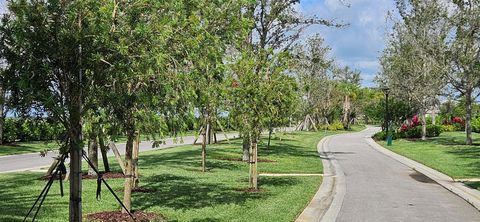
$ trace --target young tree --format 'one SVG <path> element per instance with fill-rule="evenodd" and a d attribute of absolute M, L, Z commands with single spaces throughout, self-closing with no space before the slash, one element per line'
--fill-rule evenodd
<path fill-rule="evenodd" d="M 424 1 L 411 0 L 407 2 L 403 1 L 397 1 L 399 11 L 403 21 L 396 24 L 394 28 L 394 32 L 387 48 L 381 58 L 382 72 L 380 75 L 381 86 L 389 86 L 397 97 L 405 99 L 412 102 L 418 109 L 422 120 L 422 139 L 426 139 L 426 111 L 431 107 L 445 85 L 445 76 L 446 72 L 444 43 L 448 32 L 445 25 L 446 21 L 444 16 L 446 12 L 437 1 L 430 0 Z"/>
<path fill-rule="evenodd" d="M 356 95 L 360 87 L 360 71 L 356 70 L 352 70 L 347 65 L 343 68 L 337 69 L 335 70 L 334 75 L 338 82 L 337 85 L 337 89 L 343 98 L 342 112 L 342 122 L 345 128 L 348 129 L 350 128 L 351 116 L 353 107 L 352 106 L 352 100 L 356 99 Z"/>
<path fill-rule="evenodd" d="M 300 111 L 303 119 L 297 127 L 300 130 L 308 130 L 315 129 L 320 119 L 324 119 L 325 117 L 321 112 L 322 108 L 321 107 L 328 99 L 330 90 L 328 90 L 330 84 L 329 81 L 332 77 L 330 72 L 332 67 L 333 61 L 329 56 L 330 48 L 324 46 L 324 39 L 318 34 L 306 41 L 305 46 L 299 44 L 294 48 L 293 53 L 296 60 L 295 72 L 298 80 L 297 80 L 302 90 L 303 103 Z"/>
<path fill-rule="evenodd" d="M 96 29 L 105 17 L 98 17 L 101 1 L 34 1 L 12 0 L 8 6 L 9 10 L 3 20 L 1 32 L 5 34 L 2 46 L 7 66 L 3 78 L 11 93 L 11 97 L 15 99 L 17 106 L 23 106 L 18 110 L 27 110 L 32 109 L 36 112 L 44 113 L 54 120 L 63 124 L 66 133 L 61 150 L 63 154 L 69 153 L 70 161 L 70 221 L 81 221 L 82 217 L 81 204 L 81 162 L 83 145 L 82 122 L 85 98 L 89 96 L 91 86 L 97 82 L 93 80 L 103 78 L 101 74 L 91 75 L 95 60 L 93 56 L 97 51 L 99 47 L 90 37 L 96 35 Z"/>
<path fill-rule="evenodd" d="M 471 123 L 472 117 L 472 105 L 474 101 L 478 96 L 478 88 L 480 84 L 480 11 L 480 1 L 476 0 L 453 0 L 454 5 L 453 9 L 453 13 L 450 19 L 451 23 L 451 30 L 454 34 L 447 45 L 448 59 L 450 62 L 450 71 L 448 75 L 448 81 L 453 88 L 465 99 L 465 104 L 466 116 L 465 120 L 466 144 L 471 146 L 472 142 L 472 127 Z"/>
<path fill-rule="evenodd" d="M 155 2 L 146 0 L 134 2 L 118 2 L 113 9 L 109 9 L 113 16 L 108 30 L 104 29 L 102 44 L 108 49 L 101 52 L 99 60 L 104 63 L 103 72 L 109 73 L 109 79 L 105 79 L 96 91 L 102 105 L 121 127 L 124 131 L 127 137 L 125 157 L 125 170 L 124 203 L 127 209 L 131 210 L 131 191 L 138 183 L 138 153 L 139 133 L 150 134 L 155 141 L 157 136 L 162 137 L 166 132 L 171 131 L 177 132 L 183 130 L 184 126 L 183 117 L 192 112 L 189 108 L 193 97 L 188 74 L 191 70 L 180 66 L 182 59 L 187 58 L 184 53 L 190 53 L 190 47 L 184 47 L 183 43 L 188 46 L 188 40 L 193 40 L 172 33 L 184 31 L 188 34 L 188 18 L 194 18 L 183 12 L 190 3 L 181 1 Z"/>
<path fill-rule="evenodd" d="M 244 40 L 246 32 L 246 20 L 242 15 L 242 9 L 247 6 L 248 1 L 240 0 L 242 1 L 206 1 L 190 2 L 185 5 L 184 29 L 187 34 L 184 38 L 180 38 L 181 43 L 188 52 L 184 57 L 184 68 L 189 71 L 196 95 L 195 104 L 200 114 L 200 119 L 202 142 L 202 171 L 206 172 L 206 146 L 211 142 L 213 133 L 218 123 L 217 119 L 219 110 L 226 98 L 225 91 L 226 84 L 225 79 L 225 65 L 224 60 L 228 48 L 237 46 Z"/>
<path fill-rule="evenodd" d="M 253 22 L 251 28 L 251 32 L 247 40 L 250 45 L 254 53 L 251 55 L 257 57 L 254 69 L 256 75 L 263 76 L 266 80 L 270 79 L 270 73 L 268 69 L 264 69 L 271 64 L 275 64 L 277 59 L 277 54 L 289 51 L 295 42 L 298 40 L 305 29 L 312 25 L 322 25 L 330 27 L 342 27 L 343 25 L 334 22 L 330 20 L 322 19 L 315 17 L 306 17 L 302 15 L 296 9 L 296 5 L 300 3 L 300 0 L 256 0 L 254 4 L 247 8 L 246 12 L 248 17 L 252 18 Z M 253 143 L 247 139 L 244 139 L 243 143 L 244 153 L 244 159 L 249 149 L 249 145 L 244 143 Z M 250 138 L 259 133 L 247 131 L 242 131 L 242 136 Z M 241 127 L 246 129 L 249 127 Z M 265 116 L 268 117 L 268 112 Z"/>

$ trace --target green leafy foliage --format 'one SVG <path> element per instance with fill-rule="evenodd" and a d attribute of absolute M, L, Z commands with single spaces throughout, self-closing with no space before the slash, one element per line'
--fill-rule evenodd
<path fill-rule="evenodd" d="M 472 125 L 472 131 L 478 133 L 480 133 L 480 117 L 475 117 L 477 118 L 473 118 L 471 123 Z"/>
<path fill-rule="evenodd" d="M 319 129 L 324 130 L 335 131 L 344 130 L 345 128 L 342 122 L 341 122 L 337 120 L 330 124 L 323 124 L 319 126 Z"/>
<path fill-rule="evenodd" d="M 445 132 L 452 132 L 456 131 L 456 129 L 454 125 L 441 125 L 442 131 Z"/>
<path fill-rule="evenodd" d="M 9 143 L 19 141 L 23 142 L 32 141 L 40 141 L 59 140 L 63 136 L 64 130 L 63 126 L 59 124 L 50 123 L 43 119 L 21 118 L 6 118 L 4 127 L 3 131 L 4 135 L 3 141 Z"/>

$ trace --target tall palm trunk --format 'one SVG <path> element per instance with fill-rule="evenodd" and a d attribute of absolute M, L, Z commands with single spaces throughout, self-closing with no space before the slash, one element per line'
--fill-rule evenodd
<path fill-rule="evenodd" d="M 343 114 L 343 123 L 346 128 L 349 129 L 349 125 L 350 107 L 350 97 L 347 95 L 344 96 Z"/>

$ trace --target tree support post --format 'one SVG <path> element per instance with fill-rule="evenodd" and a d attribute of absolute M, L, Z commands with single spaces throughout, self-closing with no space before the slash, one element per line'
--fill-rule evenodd
<path fill-rule="evenodd" d="M 132 156 L 133 156 L 132 162 L 134 170 L 133 171 L 133 188 L 138 188 L 139 180 L 139 171 L 138 160 L 139 152 L 140 138 L 140 134 L 138 130 L 135 134 L 135 141 L 133 145 L 133 152 Z"/>
<path fill-rule="evenodd" d="M 252 142 L 250 148 L 250 181 L 249 179 L 250 188 L 257 190 L 258 189 L 257 176 L 257 153 L 258 155 L 257 148 L 257 141 L 254 137 L 252 140 Z"/>

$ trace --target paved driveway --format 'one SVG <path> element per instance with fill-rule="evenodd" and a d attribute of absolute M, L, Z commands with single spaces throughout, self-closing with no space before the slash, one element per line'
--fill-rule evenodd
<path fill-rule="evenodd" d="M 332 137 L 327 146 L 334 155 L 345 175 L 345 186 L 346 191 L 340 211 L 337 218 L 337 222 L 389 222 L 402 221 L 413 222 L 417 221 L 422 222 L 480 222 L 480 212 L 465 201 L 442 187 L 430 179 L 389 157 L 375 150 L 367 144 L 364 138 L 373 134 L 378 129 L 370 128 L 360 133 L 342 134 Z"/>

